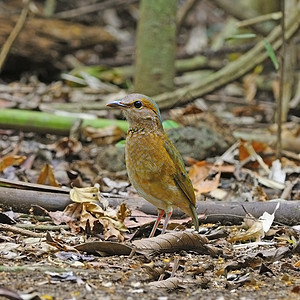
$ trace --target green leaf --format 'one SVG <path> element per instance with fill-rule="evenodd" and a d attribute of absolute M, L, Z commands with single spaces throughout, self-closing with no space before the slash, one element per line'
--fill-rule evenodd
<path fill-rule="evenodd" d="M 255 38 L 256 36 L 256 34 L 251 33 L 248 33 L 244 34 L 238 34 L 230 36 L 226 38 L 226 42 L 227 40 L 238 39 L 244 39 Z"/>
<path fill-rule="evenodd" d="M 125 144 L 126 140 L 124 139 L 125 140 L 121 140 L 114 145 L 118 148 L 124 148 L 125 146 Z"/>
<path fill-rule="evenodd" d="M 175 128 L 179 127 L 178 123 L 172 120 L 164 120 L 162 124 L 164 129 L 166 130 L 168 129 Z"/>
<path fill-rule="evenodd" d="M 280 69 L 279 68 L 279 64 L 274 51 L 271 45 L 267 40 L 262 40 L 264 41 L 264 45 L 269 56 L 276 70 Z"/>

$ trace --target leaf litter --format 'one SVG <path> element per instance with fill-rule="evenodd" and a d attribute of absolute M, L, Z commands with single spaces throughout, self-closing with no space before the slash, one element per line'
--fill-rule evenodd
<path fill-rule="evenodd" d="M 2 238 L 0 257 L 3 264 L 2 272 L 10 272 L 14 269 L 20 268 L 26 272 L 37 272 L 36 279 L 45 292 L 45 282 L 51 284 L 69 281 L 79 287 L 85 286 L 83 291 L 96 295 L 99 282 L 106 293 L 121 280 L 123 287 L 127 287 L 133 294 L 146 293 L 155 287 L 159 296 L 161 290 L 174 290 L 181 295 L 192 292 L 204 294 L 212 288 L 222 293 L 234 291 L 244 286 L 251 290 L 262 289 L 269 278 L 281 276 L 278 289 L 289 284 L 291 291 L 297 295 L 299 265 L 299 234 L 297 230 L 274 221 L 277 210 L 281 204 L 275 202 L 272 213 L 262 212 L 261 216 L 253 217 L 245 210 L 243 225 L 230 226 L 222 224 L 202 224 L 199 234 L 187 229 L 189 219 L 173 220 L 168 228 L 170 232 L 153 238 L 137 238 L 143 237 L 155 218 L 133 206 L 121 202 L 116 207 L 112 207 L 110 201 L 101 195 L 99 188 L 104 181 L 109 188 L 110 193 L 115 193 L 116 198 L 127 196 L 128 200 L 132 194 L 126 181 L 110 179 L 109 175 L 98 185 L 81 188 L 73 187 L 70 191 L 70 197 L 73 202 L 62 211 L 53 211 L 41 210 L 51 218 L 39 221 L 34 214 L 27 216 L 17 214 L 9 219 L 5 211 L 1 221 L 14 226 L 35 224 L 35 228 L 55 224 L 59 231 L 39 231 L 40 238 L 26 238 L 23 234 L 1 228 L 11 234 Z M 282 190 L 291 171 L 286 172 L 285 166 L 275 161 L 272 165 L 259 158 L 264 147 L 245 146 L 247 153 L 241 157 L 244 166 L 236 164 L 236 158 L 241 148 L 236 144 L 215 163 L 191 161 L 190 175 L 195 185 L 201 191 L 200 196 L 214 197 L 217 190 L 222 191 L 225 201 L 232 192 L 226 181 L 229 175 L 238 177 L 236 195 L 247 195 L 248 199 L 266 202 L 273 198 L 271 193 L 266 194 L 265 187 Z M 47 178 L 50 185 L 56 186 L 55 169 L 50 165 L 39 174 L 44 184 Z M 201 185 L 206 181 L 210 182 L 207 187 L 201 190 Z M 86 271 L 85 276 L 80 276 L 81 271 Z M 68 224 L 69 230 L 65 229 L 64 224 Z M 35 264 L 29 263 L 34 258 Z M 295 179 L 293 187 L 298 184 Z M 60 270 L 52 272 L 52 268 Z"/>

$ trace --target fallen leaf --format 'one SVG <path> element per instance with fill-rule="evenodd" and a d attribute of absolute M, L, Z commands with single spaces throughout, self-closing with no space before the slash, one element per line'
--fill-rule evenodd
<path fill-rule="evenodd" d="M 12 156 L 7 156 L 0 159 L 0 172 L 1 172 L 6 168 L 10 166 L 19 165 L 21 165 L 24 161 L 27 158 L 24 156 L 20 156 L 14 155 Z"/>
<path fill-rule="evenodd" d="M 247 221 L 250 225 L 252 223 L 251 227 L 245 232 L 237 234 L 234 236 L 228 239 L 229 242 L 242 241 L 253 240 L 260 241 L 270 229 L 275 217 L 275 214 L 278 209 L 280 205 L 280 202 L 278 202 L 272 214 L 267 213 L 269 212 L 264 212 L 262 216 L 261 216 L 257 219 L 251 216 L 251 218 L 247 217 Z"/>
<path fill-rule="evenodd" d="M 122 130 L 117 126 L 110 126 L 103 128 L 96 128 L 89 126 L 88 126 L 84 128 L 83 132 L 85 136 L 90 138 L 93 142 L 99 146 L 102 145 L 108 145 L 118 141 L 121 140 L 124 134 Z"/>
<path fill-rule="evenodd" d="M 37 180 L 37 184 L 45 184 L 48 177 L 49 184 L 50 186 L 59 187 L 61 186 L 56 179 L 53 171 L 53 167 L 52 166 L 48 164 L 44 164 Z"/>
<path fill-rule="evenodd" d="M 183 280 L 175 277 L 172 277 L 167 279 L 153 282 L 151 282 L 148 284 L 152 287 L 161 289 L 162 288 L 170 290 L 176 289 L 179 285 L 179 284 L 183 283 Z"/>
<path fill-rule="evenodd" d="M 66 137 L 62 138 L 57 142 L 53 145 L 49 145 L 47 149 L 56 151 L 56 157 L 59 158 L 70 155 L 75 154 L 80 152 L 82 148 L 82 146 L 81 142 L 74 138 L 73 138 Z"/>
<path fill-rule="evenodd" d="M 98 201 L 100 196 L 100 192 L 98 187 L 95 186 L 93 187 L 80 188 L 74 187 L 70 190 L 70 196 L 71 200 L 77 203 L 81 203 L 94 201 Z"/>
<path fill-rule="evenodd" d="M 75 246 L 75 247 L 78 251 L 82 251 L 88 253 L 95 254 L 100 253 L 103 255 L 129 255 L 133 249 L 134 247 L 120 243 L 116 242 L 104 241 L 99 241 L 97 242 L 91 242 L 85 243 Z"/>
<path fill-rule="evenodd" d="M 205 164 L 207 163 L 202 161 L 193 165 L 189 172 L 189 176 L 191 180 L 196 193 L 196 195 L 210 192 L 218 188 L 218 187 L 220 180 L 221 173 L 219 172 L 213 175 L 209 175 L 212 170 L 212 169 L 211 165 Z"/>

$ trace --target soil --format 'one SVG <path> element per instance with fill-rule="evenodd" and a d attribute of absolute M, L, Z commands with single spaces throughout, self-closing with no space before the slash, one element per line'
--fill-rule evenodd
<path fill-rule="evenodd" d="M 190 278 L 185 278 L 177 289 L 171 290 L 160 288 L 154 288 L 148 283 L 152 281 L 143 266 L 145 263 L 141 257 L 136 256 L 132 258 L 124 257 L 97 257 L 93 262 L 98 267 L 93 267 L 89 264 L 76 267 L 72 267 L 67 263 L 63 263 L 57 260 L 54 255 L 49 255 L 47 260 L 32 259 L 26 262 L 19 262 L 17 266 L 21 267 L 20 271 L 7 260 L 1 259 L 2 269 L 16 268 L 14 272 L 3 271 L 1 275 L 0 284 L 7 287 L 11 287 L 23 293 L 34 291 L 43 299 L 300 299 L 299 290 L 300 282 L 299 271 L 288 270 L 287 272 L 277 270 L 275 275 L 268 273 L 260 275 L 258 270 L 252 271 L 248 281 L 240 287 L 234 280 L 228 280 L 222 275 L 217 277 L 214 271 L 208 271 L 203 275 L 190 276 Z M 175 255 L 188 265 L 198 266 L 204 263 L 218 266 L 218 259 L 186 253 L 185 255 Z M 162 255 L 155 259 L 156 263 L 162 263 L 173 259 L 172 255 Z M 279 270 L 282 266 L 291 264 L 296 258 L 288 258 L 278 264 L 274 263 Z M 67 272 L 73 272 L 66 278 L 57 278 L 51 277 L 50 273 L 63 274 Z M 208 280 L 207 286 L 201 288 L 202 279 Z M 185 281 L 193 282 L 190 287 Z M 243 270 L 244 274 L 248 272 Z"/>

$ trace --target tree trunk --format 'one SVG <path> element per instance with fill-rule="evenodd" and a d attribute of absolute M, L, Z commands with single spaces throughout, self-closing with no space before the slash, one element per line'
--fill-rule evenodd
<path fill-rule="evenodd" d="M 151 0 L 142 0 L 140 6 L 140 18 L 138 26 L 137 41 L 137 46 L 134 82 L 136 92 L 140 92 L 151 96 L 172 90 L 174 85 L 175 67 L 174 67 L 176 40 L 176 14 L 177 0 Z"/>

